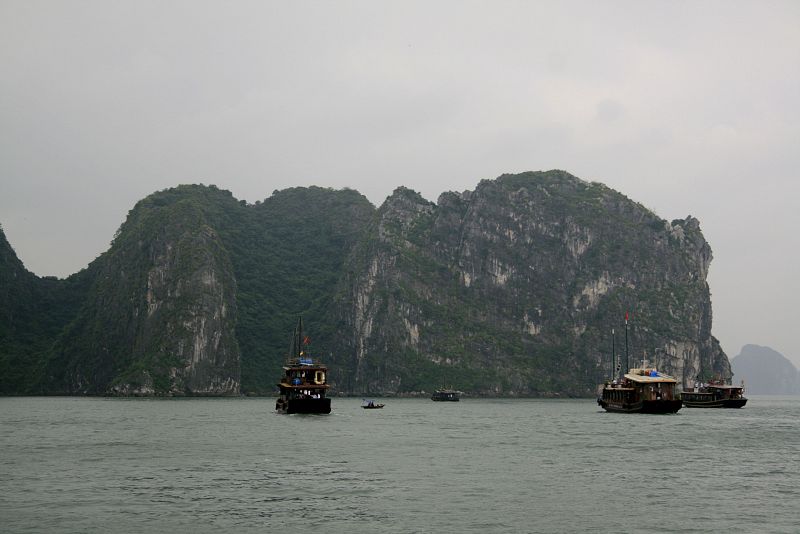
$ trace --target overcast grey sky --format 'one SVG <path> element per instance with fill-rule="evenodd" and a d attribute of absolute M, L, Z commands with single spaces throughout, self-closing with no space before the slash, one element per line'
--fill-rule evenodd
<path fill-rule="evenodd" d="M 754 1 L 476 2 L 62 1 L 0 0 L 0 225 L 27 268 L 39 275 L 66 276 L 84 267 L 105 249 L 133 203 L 155 191 L 182 183 L 213 183 L 252 203 L 288 186 L 355 187 L 378 206 L 397 185 L 410 186 L 434 202 L 442 191 L 473 189 L 480 179 L 529 170 L 564 169 L 584 179 L 603 182 L 669 219 L 696 215 L 715 254 L 710 276 L 714 316 L 713 332 L 731 358 L 748 342 L 773 347 L 800 365 L 800 342 L 794 331 L 798 314 L 800 119 L 800 2 Z"/>

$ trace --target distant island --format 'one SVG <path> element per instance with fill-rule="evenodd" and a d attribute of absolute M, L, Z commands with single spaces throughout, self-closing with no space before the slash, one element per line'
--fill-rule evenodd
<path fill-rule="evenodd" d="M 771 348 L 763 346 L 749 344 L 742 347 L 740 353 L 731 360 L 732 370 L 736 381 L 744 380 L 748 392 L 752 394 L 783 395 L 789 395 L 800 394 L 800 379 L 797 368 L 784 356 Z"/>
<path fill-rule="evenodd" d="M 83 270 L 67 278 L 38 277 L 26 270 L 0 229 L 0 394 L 137 395 L 275 395 L 292 328 L 301 314 L 313 337 L 308 349 L 328 366 L 333 395 L 428 395 L 445 381 L 470 396 L 593 396 L 597 383 L 611 375 L 611 345 L 624 357 L 623 317 L 630 312 L 630 367 L 643 358 L 689 385 L 701 374 L 730 378 L 730 362 L 711 333 L 712 308 L 706 279 L 712 254 L 695 217 L 666 221 L 642 205 L 600 183 L 586 182 L 561 170 L 506 175 L 480 182 L 473 191 L 442 193 L 436 204 L 401 186 L 377 209 L 358 191 L 301 186 L 276 192 L 252 205 L 213 185 L 183 185 L 154 193 L 133 206 L 108 250 Z"/>

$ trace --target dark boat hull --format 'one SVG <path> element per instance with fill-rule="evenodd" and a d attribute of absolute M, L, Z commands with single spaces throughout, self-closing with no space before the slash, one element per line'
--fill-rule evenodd
<path fill-rule="evenodd" d="M 440 389 L 434 391 L 432 395 L 431 400 L 441 402 L 458 402 L 460 399 L 460 392 L 450 389 Z"/>
<path fill-rule="evenodd" d="M 281 413 L 290 414 L 329 414 L 331 411 L 331 399 L 326 398 L 320 399 L 291 399 L 287 400 L 279 399 L 276 404 L 276 410 Z"/>
<path fill-rule="evenodd" d="M 746 403 L 748 399 L 742 398 L 738 399 L 718 399 L 707 401 L 698 401 L 684 400 L 683 405 L 690 408 L 742 408 Z"/>
<path fill-rule="evenodd" d="M 610 402 L 598 397 L 597 401 L 600 406 L 608 412 L 627 413 L 641 413 L 660 414 L 675 413 L 679 411 L 682 405 L 682 400 L 650 400 L 631 403 L 620 403 Z"/>

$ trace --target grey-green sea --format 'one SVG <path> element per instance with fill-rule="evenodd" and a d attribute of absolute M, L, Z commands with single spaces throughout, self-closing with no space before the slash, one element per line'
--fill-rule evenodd
<path fill-rule="evenodd" d="M 361 399 L 334 399 L 331 415 L 276 415 L 272 398 L 184 399 L 54 398 L 0 398 L 0 532 L 87 533 L 180 532 L 438 533 L 463 532 L 800 532 L 800 397 L 752 397 L 744 409 L 683 409 L 675 415 L 614 414 L 602 412 L 593 400 L 511 400 L 466 398 L 457 403 L 436 403 L 426 399 L 375 399 L 386 404 L 383 410 L 362 410 Z"/>

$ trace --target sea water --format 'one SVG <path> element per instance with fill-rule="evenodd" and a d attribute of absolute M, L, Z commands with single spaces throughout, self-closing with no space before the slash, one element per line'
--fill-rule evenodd
<path fill-rule="evenodd" d="M 389 532 L 800 532 L 800 397 L 752 397 L 744 409 L 683 409 L 675 415 L 614 414 L 601 411 L 594 400 L 492 400 L 467 398 L 457 403 L 438 403 L 425 399 L 375 399 L 387 404 L 383 410 L 361 410 L 361 399 L 334 399 L 331 415 L 277 415 L 271 398 L 197 399 L 36 398 L 0 398 L 0 532 L 92 533 L 173 532 Z"/>

